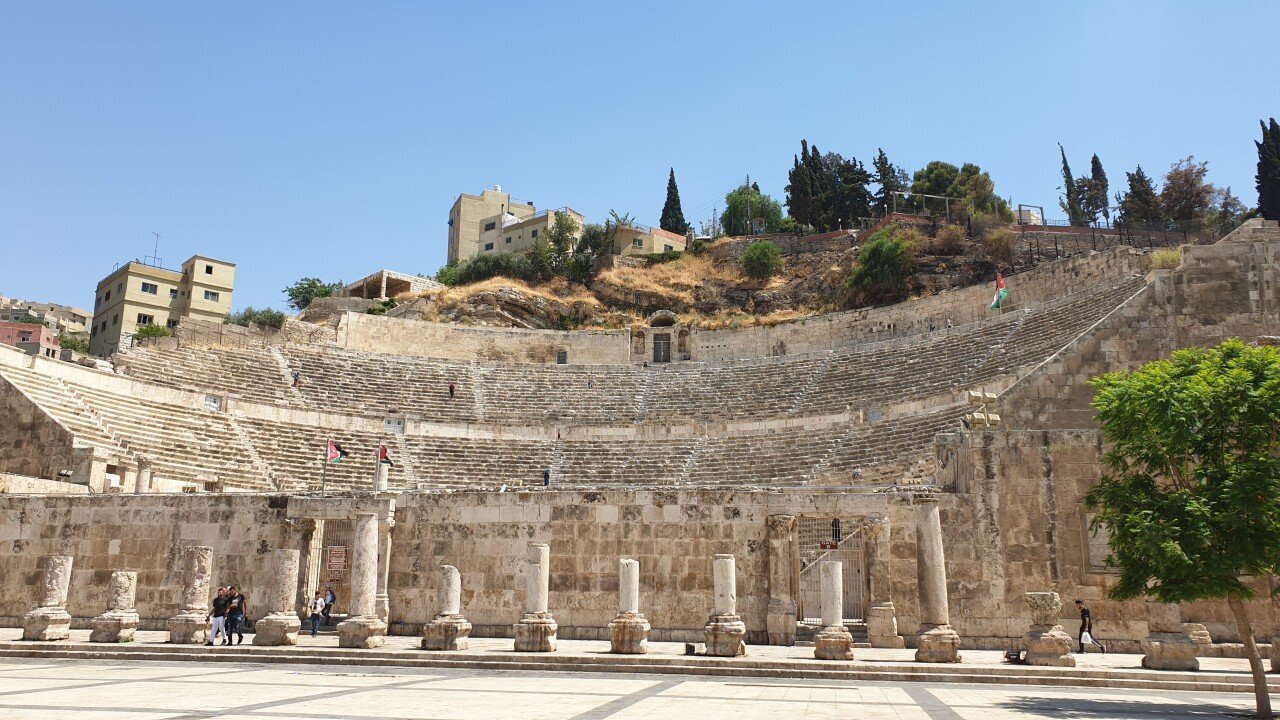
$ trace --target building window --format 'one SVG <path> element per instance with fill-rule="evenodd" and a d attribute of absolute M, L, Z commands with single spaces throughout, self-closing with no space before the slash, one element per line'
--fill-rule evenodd
<path fill-rule="evenodd" d="M 137 325 L 148 325 L 153 324 L 154 320 L 154 316 L 147 314 L 138 313 L 136 321 Z"/>
<path fill-rule="evenodd" d="M 496 229 L 496 222 L 490 222 L 485 224 L 484 229 L 486 231 L 491 231 Z"/>
<path fill-rule="evenodd" d="M 113 314 L 111 323 L 113 327 L 114 326 L 118 324 L 119 316 L 118 312 L 117 314 Z"/>
<path fill-rule="evenodd" d="M 109 289 L 105 294 L 105 301 L 109 301 L 111 296 L 111 292 Z"/>
<path fill-rule="evenodd" d="M 635 248 L 643 248 L 643 239 L 637 238 L 633 240 L 632 246 Z"/>
<path fill-rule="evenodd" d="M 214 271 L 212 265 L 205 264 L 205 274 L 210 275 L 212 275 Z"/>
<path fill-rule="evenodd" d="M 668 244 L 664 244 L 664 252 L 672 252 L 674 249 L 672 245 Z"/>
<path fill-rule="evenodd" d="M 494 244 L 492 243 L 486 243 L 483 250 L 490 251 L 494 249 Z"/>
<path fill-rule="evenodd" d="M 539 231 L 538 229 L 533 229 L 531 233 L 531 237 L 532 239 L 536 239 L 538 237 Z"/>
<path fill-rule="evenodd" d="M 405 430 L 405 422 L 403 418 L 384 418 L 384 431 L 389 434 L 396 434 L 403 435 Z"/>
<path fill-rule="evenodd" d="M 509 245 L 512 241 L 512 237 L 508 236 L 505 239 L 505 243 Z"/>
<path fill-rule="evenodd" d="M 167 322 L 167 328 L 171 329 L 175 328 L 178 324 L 178 320 L 170 319 Z"/>
<path fill-rule="evenodd" d="M 123 283 L 118 283 L 117 286 L 117 292 L 123 292 Z"/>
<path fill-rule="evenodd" d="M 567 350 L 558 350 L 557 353 L 556 360 L 557 364 L 567 364 Z"/>
<path fill-rule="evenodd" d="M 178 296 L 178 291 L 175 289 L 170 289 L 169 292 L 169 297 L 172 301 L 172 299 L 176 299 Z"/>
<path fill-rule="evenodd" d="M 220 294 L 215 291 L 204 290 L 204 300 L 214 302 L 219 302 Z"/>
<path fill-rule="evenodd" d="M 152 283 L 142 282 L 141 285 L 142 292 L 149 294 L 156 295 L 158 294 L 158 286 Z"/>

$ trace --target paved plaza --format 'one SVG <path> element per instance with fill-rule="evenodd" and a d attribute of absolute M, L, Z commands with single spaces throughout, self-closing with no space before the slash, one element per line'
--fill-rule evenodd
<path fill-rule="evenodd" d="M 0 659 L 0 718 L 66 720 L 249 718 L 468 720 L 579 720 L 675 718 L 705 720 L 767 718 L 842 718 L 916 720 L 998 720 L 1002 718 L 1205 718 L 1249 711 L 1253 697 L 1243 694 L 915 683 L 872 683 L 539 672 L 346 668 L 338 666 L 138 662 L 63 661 Z"/>

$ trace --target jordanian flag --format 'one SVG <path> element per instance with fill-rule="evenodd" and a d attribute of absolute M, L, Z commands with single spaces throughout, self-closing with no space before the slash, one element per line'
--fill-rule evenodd
<path fill-rule="evenodd" d="M 390 458 L 387 449 L 385 445 L 379 445 L 378 452 L 378 462 L 390 466 L 394 466 L 394 464 Z"/>
<path fill-rule="evenodd" d="M 994 297 L 990 307 L 992 309 L 999 309 L 1009 296 L 1005 283 L 1001 274 L 997 273 L 996 289 Z"/>
<path fill-rule="evenodd" d="M 328 441 L 327 458 L 328 462 L 335 463 L 340 463 L 349 453 L 343 449 L 336 442 Z"/>

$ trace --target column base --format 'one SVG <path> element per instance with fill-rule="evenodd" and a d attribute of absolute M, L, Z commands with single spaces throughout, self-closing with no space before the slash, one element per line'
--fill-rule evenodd
<path fill-rule="evenodd" d="M 768 604 L 766 620 L 767 641 L 769 645 L 795 646 L 797 625 L 797 608 L 795 602 L 773 599 Z"/>
<path fill-rule="evenodd" d="M 126 643 L 134 640 L 140 616 L 134 611 L 109 611 L 94 618 L 90 622 L 92 629 L 89 641 L 107 643 Z"/>
<path fill-rule="evenodd" d="M 608 624 L 611 646 L 611 653 L 618 654 L 647 654 L 648 639 L 651 626 L 643 614 L 638 613 L 620 613 Z"/>
<path fill-rule="evenodd" d="M 916 662 L 935 663 L 947 663 L 960 662 L 959 643 L 960 639 L 957 633 L 948 625 L 936 625 L 934 626 L 923 626 L 927 629 L 918 636 L 915 658 Z"/>
<path fill-rule="evenodd" d="M 1075 659 L 1071 654 L 1073 647 L 1073 639 L 1058 625 L 1032 625 L 1030 631 L 1024 635 L 1025 661 L 1029 665 L 1071 667 L 1076 665 Z"/>
<path fill-rule="evenodd" d="M 22 640 L 52 641 L 69 639 L 71 617 L 63 607 L 41 607 L 24 614 Z"/>
<path fill-rule="evenodd" d="M 905 639 L 899 634 L 896 619 L 896 611 L 892 602 L 873 604 L 868 610 L 866 621 L 867 625 L 869 642 L 873 648 L 905 648 Z"/>
<path fill-rule="evenodd" d="M 1212 644 L 1213 640 L 1205 625 L 1198 623 L 1182 623 L 1183 631 L 1195 642 L 1199 645 L 1207 645 Z"/>
<path fill-rule="evenodd" d="M 170 643 L 177 644 L 203 644 L 209 640 L 209 621 L 204 610 L 195 609 L 183 611 L 168 620 L 168 626 L 170 634 Z"/>
<path fill-rule="evenodd" d="M 339 647 L 367 649 L 382 647 L 385 643 L 387 624 L 375 616 L 358 616 L 346 620 L 338 624 L 337 628 L 339 636 Z"/>
<path fill-rule="evenodd" d="M 375 599 L 375 613 L 377 617 L 385 623 L 389 623 L 389 595 L 385 593 L 379 593 Z"/>
<path fill-rule="evenodd" d="M 296 613 L 292 612 L 274 612 L 255 622 L 253 644 L 264 646 L 290 646 L 297 645 L 301 622 Z"/>
<path fill-rule="evenodd" d="M 705 656 L 729 657 L 745 656 L 746 652 L 744 638 L 746 630 L 745 625 L 738 614 L 731 615 L 712 615 L 704 629 L 706 645 Z"/>
<path fill-rule="evenodd" d="M 421 648 L 427 650 L 452 651 L 467 649 L 472 626 L 461 614 L 440 614 L 423 626 Z"/>
<path fill-rule="evenodd" d="M 1149 669 L 1168 670 L 1199 671 L 1199 665 L 1196 653 L 1199 645 L 1184 633 L 1176 633 L 1156 632 L 1140 642 L 1144 652 L 1142 667 Z"/>
<path fill-rule="evenodd" d="M 821 628 L 814 636 L 814 655 L 816 659 L 833 660 L 852 660 L 854 656 L 852 634 L 842 625 L 832 625 Z"/>
<path fill-rule="evenodd" d="M 525 613 L 514 626 L 514 650 L 518 652 L 551 652 L 556 650 L 558 625 L 550 612 L 538 612 L 536 613 Z"/>

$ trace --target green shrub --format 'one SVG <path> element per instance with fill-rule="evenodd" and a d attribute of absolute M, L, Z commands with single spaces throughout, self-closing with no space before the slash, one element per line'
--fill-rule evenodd
<path fill-rule="evenodd" d="M 899 234 L 896 226 L 889 226 L 872 235 L 859 252 L 857 265 L 848 282 L 849 287 L 883 295 L 893 294 L 903 289 L 904 282 L 914 268 L 914 246 L 918 233 L 909 231 Z"/>
<path fill-rule="evenodd" d="M 59 339 L 60 348 L 67 349 L 84 354 L 89 353 L 89 341 L 85 338 L 64 333 Z"/>
<path fill-rule="evenodd" d="M 1151 253 L 1151 265 L 1153 269 L 1175 269 L 1179 267 L 1181 263 L 1182 255 L 1180 248 L 1162 248 Z"/>
<path fill-rule="evenodd" d="M 782 267 L 781 252 L 776 244 L 768 240 L 753 242 L 743 254 L 740 261 L 745 272 L 752 278 L 761 279 L 770 277 L 778 273 Z"/>
<path fill-rule="evenodd" d="M 1016 237 L 1009 230 L 999 229 L 990 233 L 984 238 L 983 243 L 987 256 L 998 265 L 1012 267 L 1017 257 Z"/>
<path fill-rule="evenodd" d="M 366 314 L 377 315 L 383 315 L 389 310 L 396 307 L 398 303 L 392 298 L 387 298 L 381 302 L 373 305 L 366 309 Z"/>
<path fill-rule="evenodd" d="M 495 254 L 481 254 L 460 263 L 448 265 L 437 273 L 437 280 L 448 286 L 466 285 L 496 277 L 504 277 L 536 282 L 538 273 L 525 255 L 513 253 L 497 253 Z"/>
<path fill-rule="evenodd" d="M 965 230 L 961 225 L 947 224 L 940 228 L 935 237 L 927 244 L 927 253 L 942 256 L 957 256 L 963 254 L 968 238 Z"/>
<path fill-rule="evenodd" d="M 157 338 L 170 337 L 171 333 L 164 327 L 154 324 L 147 324 L 139 327 L 135 330 L 135 337 L 140 338 Z"/>
<path fill-rule="evenodd" d="M 640 256 L 647 265 L 656 265 L 671 262 L 679 259 L 683 253 L 679 251 L 672 250 L 659 253 L 644 254 Z"/>
<path fill-rule="evenodd" d="M 267 308 L 257 309 L 249 306 L 236 313 L 228 314 L 226 321 L 230 324 L 248 327 L 251 323 L 262 327 L 281 328 L 286 317 L 283 312 Z"/>

